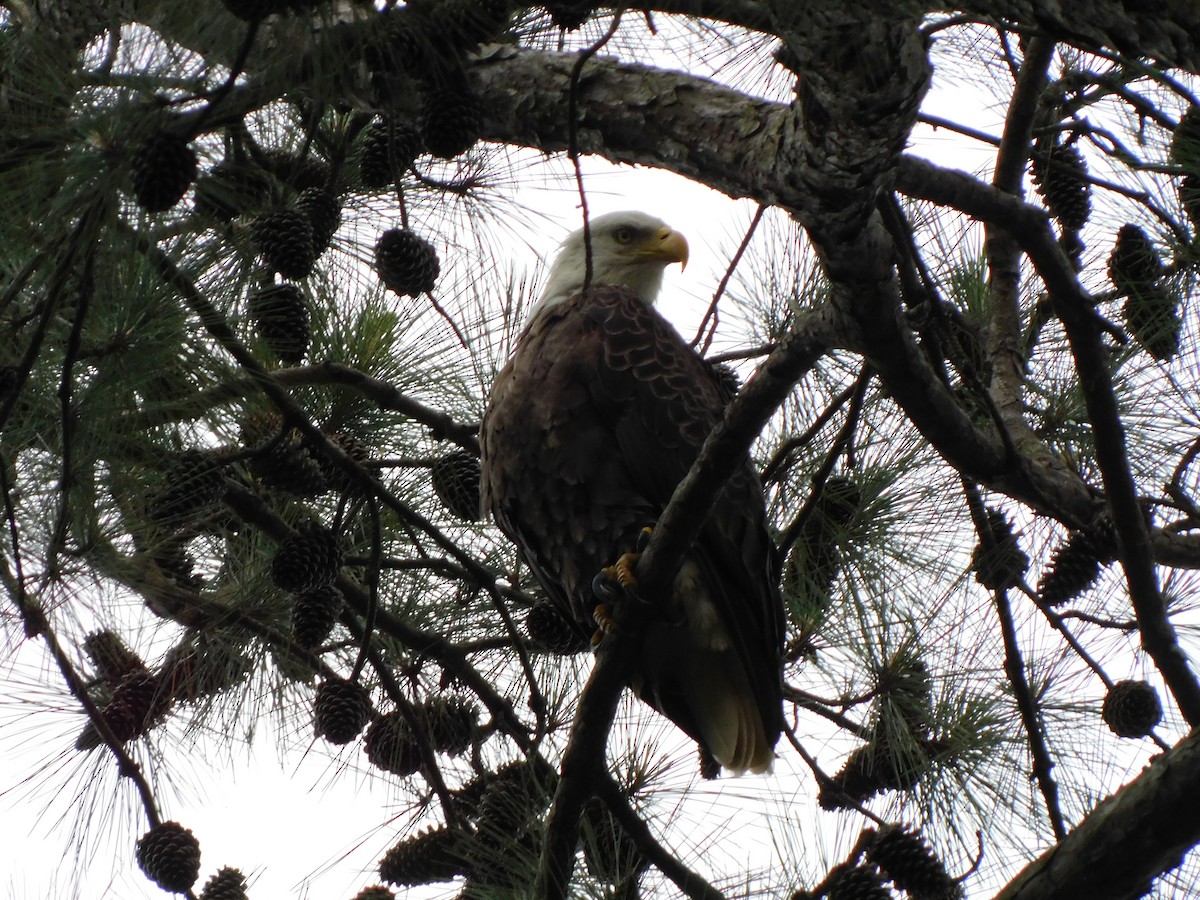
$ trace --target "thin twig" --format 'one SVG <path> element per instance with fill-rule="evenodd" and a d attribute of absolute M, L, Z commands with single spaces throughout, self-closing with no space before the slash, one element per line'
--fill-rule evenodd
<path fill-rule="evenodd" d="M 584 186 L 578 146 L 578 116 L 579 94 L 583 69 L 586 63 L 608 43 L 619 28 L 622 12 L 617 10 L 608 29 L 597 41 L 580 52 L 571 70 L 568 86 L 568 157 L 572 164 L 582 213 L 585 256 L 585 270 L 582 290 L 586 292 L 591 284 L 594 270 L 587 194 Z"/>
<path fill-rule="evenodd" d="M 706 356 L 711 345 L 718 323 L 717 306 L 761 221 L 767 208 L 765 204 L 759 204 L 753 217 L 738 247 L 730 261 L 715 291 L 712 299 L 698 327 L 697 332 L 691 343 L 694 349 L 704 339 L 699 351 L 700 355 Z M 712 326 L 705 337 L 704 332 L 711 318 Z"/>
<path fill-rule="evenodd" d="M 1025 673 L 1026 668 L 1021 652 L 1007 591 L 1003 589 L 995 589 L 993 596 L 1005 650 L 1004 669 L 1019 710 L 1032 760 L 1032 773 L 1040 788 L 1056 838 L 1060 840 L 1066 835 L 1066 826 L 1058 799 L 1058 786 L 1052 775 L 1054 762 L 1045 739 L 1045 734 L 1039 711 Z M 995 541 L 988 516 L 977 485 L 964 477 L 961 481 L 969 512 L 980 541 L 985 548 L 993 546 Z"/>

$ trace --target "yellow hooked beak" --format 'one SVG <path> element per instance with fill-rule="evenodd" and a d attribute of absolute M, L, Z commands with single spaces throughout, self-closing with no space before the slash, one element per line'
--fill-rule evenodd
<path fill-rule="evenodd" d="M 667 227 L 663 227 L 654 232 L 636 252 L 639 256 L 668 263 L 677 262 L 681 264 L 681 269 L 686 268 L 689 252 L 687 241 L 681 234 Z"/>

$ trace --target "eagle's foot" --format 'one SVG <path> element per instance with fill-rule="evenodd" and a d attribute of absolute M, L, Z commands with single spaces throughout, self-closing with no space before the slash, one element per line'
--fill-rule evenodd
<path fill-rule="evenodd" d="M 605 636 L 619 629 L 618 624 L 612 615 L 612 607 L 605 603 L 600 603 L 593 609 L 593 619 L 598 627 L 591 639 L 591 644 L 594 648 L 599 645 Z"/>
<path fill-rule="evenodd" d="M 625 553 L 615 563 L 602 569 L 594 578 L 592 584 L 593 593 L 602 600 L 614 605 L 628 595 L 639 599 L 636 591 L 638 582 L 634 570 L 641 553 Z"/>

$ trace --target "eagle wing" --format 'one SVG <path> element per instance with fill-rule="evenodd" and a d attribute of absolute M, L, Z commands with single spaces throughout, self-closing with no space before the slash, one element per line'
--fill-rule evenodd
<path fill-rule="evenodd" d="M 483 501 L 500 527 L 517 545 L 543 587 L 582 631 L 589 631 L 595 600 L 590 586 L 596 573 L 635 546 L 641 529 L 655 522 L 695 460 L 707 435 L 724 413 L 725 396 L 703 361 L 659 314 L 624 287 L 600 286 L 544 311 L 529 324 L 512 359 L 496 379 L 481 430 Z M 725 486 L 684 567 L 703 597 L 705 606 L 683 606 L 696 621 L 715 616 L 718 638 L 661 624 L 661 641 L 647 640 L 646 657 L 634 686 L 640 695 L 704 745 L 713 742 L 684 675 L 694 642 L 709 643 L 736 661 L 746 682 L 737 689 L 751 698 L 771 748 L 782 726 L 781 684 L 782 609 L 775 578 L 774 547 L 766 530 L 764 499 L 749 459 Z M 698 658 L 690 678 L 708 677 Z M 655 657 L 656 646 L 684 659 Z"/>

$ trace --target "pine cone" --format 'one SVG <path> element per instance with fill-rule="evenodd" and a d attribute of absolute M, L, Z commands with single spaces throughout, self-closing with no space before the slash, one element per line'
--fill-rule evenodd
<path fill-rule="evenodd" d="M 203 633 L 193 638 L 185 638 L 169 650 L 160 669 L 159 680 L 163 692 L 173 701 L 194 702 L 214 696 L 241 683 L 251 670 L 252 664 L 240 649 L 227 638 Z"/>
<path fill-rule="evenodd" d="M 471 748 L 478 728 L 479 711 L 477 706 L 458 696 L 436 697 L 424 704 L 422 712 L 427 724 L 430 742 L 434 750 L 452 756 L 456 756 Z"/>
<path fill-rule="evenodd" d="M 282 362 L 288 364 L 299 364 L 307 354 L 311 338 L 308 304 L 300 288 L 290 283 L 281 283 L 268 286 L 255 291 L 248 297 L 248 311 L 259 336 L 274 355 Z"/>
<path fill-rule="evenodd" d="M 1045 201 L 1050 214 L 1058 220 L 1065 231 L 1076 232 L 1084 226 L 1090 213 L 1091 186 L 1087 179 L 1087 168 L 1083 156 L 1074 145 L 1055 144 L 1048 151 L 1036 152 L 1031 156 L 1032 177 Z"/>
<path fill-rule="evenodd" d="M 1021 549 L 1009 522 L 1002 511 L 989 507 L 986 511 L 988 526 L 986 534 L 982 533 L 973 553 L 971 564 L 977 581 L 990 590 L 1007 590 L 1020 584 L 1029 565 L 1029 558 Z"/>
<path fill-rule="evenodd" d="M 922 738 L 930 733 L 933 718 L 932 681 L 927 667 L 915 649 L 905 648 L 898 651 L 875 671 L 877 696 L 881 713 L 873 740 L 879 746 L 885 745 L 890 728 L 897 718 L 909 733 Z"/>
<path fill-rule="evenodd" d="M 589 0 L 549 0 L 544 5 L 551 18 L 551 22 L 555 27 L 568 31 L 578 30 L 590 17 L 598 4 Z"/>
<path fill-rule="evenodd" d="M 115 686 L 111 700 L 100 710 L 101 717 L 119 743 L 125 743 L 145 735 L 159 722 L 169 709 L 171 700 L 155 675 L 147 671 L 132 671 Z M 89 721 L 76 740 L 76 748 L 82 750 L 91 749 L 103 743 L 99 733 Z"/>
<path fill-rule="evenodd" d="M 1131 291 L 1123 306 L 1122 312 L 1127 329 L 1140 346 L 1155 359 L 1165 363 L 1178 354 L 1183 324 L 1179 312 L 1181 296 L 1161 284 L 1152 284 Z"/>
<path fill-rule="evenodd" d="M 891 894 L 884 886 L 878 871 L 871 867 L 853 867 L 845 866 L 832 872 L 826 882 L 826 897 L 830 900 L 891 900 Z"/>
<path fill-rule="evenodd" d="M 480 521 L 480 497 L 481 468 L 479 458 L 467 451 L 457 451 L 438 457 L 431 469 L 431 478 L 434 491 L 445 507 L 457 517 L 466 521 Z"/>
<path fill-rule="evenodd" d="M 367 130 L 359 152 L 360 176 L 365 186 L 378 189 L 391 185 L 395 177 L 407 169 L 424 148 L 420 131 L 416 126 L 406 121 L 392 117 L 375 120 Z"/>
<path fill-rule="evenodd" d="M 861 492 L 855 481 L 848 477 L 835 475 L 827 479 L 815 504 L 810 522 L 823 538 L 836 529 L 844 529 L 851 522 L 861 506 L 862 498 Z"/>
<path fill-rule="evenodd" d="M 349 474 L 345 471 L 319 448 L 310 446 L 309 451 L 319 466 L 328 490 L 339 491 L 357 491 L 358 487 Z M 376 475 L 379 468 L 370 466 L 370 452 L 364 444 L 351 434 L 336 431 L 332 432 L 324 431 L 325 436 L 333 443 L 342 449 L 349 457 Z"/>
<path fill-rule="evenodd" d="M 731 402 L 737 395 L 741 388 L 741 379 L 736 369 L 727 363 L 712 363 L 706 361 L 707 366 L 726 401 Z"/>
<path fill-rule="evenodd" d="M 121 637 L 114 632 L 107 630 L 93 633 L 85 637 L 83 647 L 99 677 L 110 686 L 115 688 L 126 676 L 135 673 L 148 673 L 149 669 L 138 655 L 129 649 Z"/>
<path fill-rule="evenodd" d="M 1124 680 L 1114 684 L 1107 694 L 1102 707 L 1102 717 L 1113 733 L 1121 737 L 1140 738 L 1148 736 L 1162 718 L 1162 709 L 1156 690 L 1148 682 L 1136 680 Z"/>
<path fill-rule="evenodd" d="M 344 601 L 340 590 L 332 584 L 326 584 L 307 592 L 294 595 L 292 621 L 293 636 L 298 643 L 305 648 L 316 649 L 329 637 L 340 615 Z"/>
<path fill-rule="evenodd" d="M 477 814 L 478 824 L 477 831 L 482 839 L 495 845 L 503 843 L 524 832 L 534 823 L 541 820 L 557 787 L 558 774 L 541 761 L 515 761 L 503 766 L 483 781 Z"/>
<path fill-rule="evenodd" d="M 295 208 L 308 217 L 313 235 L 314 258 L 319 257 L 328 247 L 341 222 L 341 208 L 335 196 L 327 189 L 320 187 L 311 187 L 303 190 L 297 198 Z"/>
<path fill-rule="evenodd" d="M 1038 588 L 1039 599 L 1049 606 L 1057 606 L 1072 600 L 1091 587 L 1099 578 L 1102 563 L 1111 563 L 1115 557 L 1115 550 L 1110 557 L 1103 535 L 1087 531 L 1077 530 L 1070 533 L 1065 541 L 1053 551 L 1049 568 L 1043 575 Z"/>
<path fill-rule="evenodd" d="M 445 159 L 451 159 L 467 151 L 479 140 L 484 109 L 480 100 L 465 77 L 456 76 L 440 81 L 426 91 L 421 111 L 420 129 L 425 149 L 435 156 Z"/>
<path fill-rule="evenodd" d="M 363 137 L 358 156 L 360 177 L 365 187 L 376 189 L 383 188 L 392 184 L 393 176 L 389 135 L 390 127 L 386 119 L 375 119 L 367 129 Z"/>
<path fill-rule="evenodd" d="M 246 212 L 260 208 L 268 200 L 270 189 L 270 179 L 257 165 L 247 161 L 227 160 L 218 164 L 208 173 L 197 180 L 194 193 L 196 214 L 228 222 Z"/>
<path fill-rule="evenodd" d="M 312 225 L 308 216 L 299 210 L 289 209 L 264 214 L 255 219 L 253 225 L 253 234 L 264 261 L 270 269 L 289 279 L 300 279 L 308 276 L 312 271 L 317 256 Z"/>
<path fill-rule="evenodd" d="M 247 887 L 245 876 L 237 869 L 229 867 L 224 867 L 208 879 L 200 895 L 199 900 L 248 900 Z"/>
<path fill-rule="evenodd" d="M 133 159 L 132 178 L 135 196 L 140 206 L 151 212 L 162 212 L 176 205 L 196 178 L 197 168 L 197 157 L 185 138 L 166 130 L 159 130 L 139 147 Z"/>
<path fill-rule="evenodd" d="M 293 593 L 304 593 L 334 583 L 342 565 L 343 551 L 337 535 L 330 529 L 318 523 L 310 522 L 299 526 L 279 544 L 271 564 L 271 577 L 274 584 L 282 590 Z"/>
<path fill-rule="evenodd" d="M 389 889 L 383 886 L 373 886 L 364 889 L 355 896 L 354 900 L 396 900 L 396 895 Z"/>
<path fill-rule="evenodd" d="M 372 709 L 369 692 L 357 682 L 331 679 L 322 683 L 317 690 L 314 703 L 316 736 L 323 736 L 333 744 L 343 745 L 355 739 L 366 725 Z"/>
<path fill-rule="evenodd" d="M 559 610 L 555 604 L 549 601 L 542 600 L 535 603 L 527 613 L 525 623 L 527 633 L 535 648 L 562 655 L 572 655 L 589 649 L 590 643 Z"/>
<path fill-rule="evenodd" d="M 1119 295 L 1126 295 L 1148 288 L 1162 276 L 1164 270 L 1161 260 L 1155 247 L 1142 229 L 1135 224 L 1125 224 L 1120 229 L 1107 263 L 1110 278 Z"/>
<path fill-rule="evenodd" d="M 274 415 L 256 415 L 249 418 L 242 428 L 242 441 L 248 447 L 259 447 L 248 462 L 248 468 L 264 485 L 301 496 L 314 496 L 328 489 L 320 464 L 311 454 L 295 429 L 280 437 L 279 432 L 283 419 Z"/>
<path fill-rule="evenodd" d="M 380 875 L 383 880 L 396 885 L 412 886 L 449 881 L 465 873 L 464 840 L 459 832 L 443 827 L 430 829 L 400 842 L 389 849 L 380 863 Z"/>
<path fill-rule="evenodd" d="M 819 794 L 819 803 L 823 809 L 850 808 L 850 801 L 860 803 L 886 790 L 908 791 L 916 786 L 921 769 L 918 759 L 897 753 L 885 735 L 876 735 L 876 739 L 854 750 L 842 768 L 831 780 L 832 784 L 822 784 Z"/>
<path fill-rule="evenodd" d="M 364 743 L 364 748 L 369 761 L 377 767 L 403 777 L 411 775 L 420 770 L 421 760 L 419 748 L 406 719 L 398 712 L 393 712 L 374 720 L 367 730 Z"/>
<path fill-rule="evenodd" d="M 138 840 L 136 847 L 136 857 L 141 870 L 153 881 L 168 892 L 183 893 L 191 889 L 198 877 L 200 865 L 200 846 L 192 832 L 173 821 L 167 821 L 154 827 Z"/>
<path fill-rule="evenodd" d="M 274 176 L 297 192 L 314 187 L 326 188 L 332 182 L 332 170 L 327 162 L 310 156 L 301 156 L 283 149 L 268 150 L 264 155 L 265 166 Z"/>
<path fill-rule="evenodd" d="M 217 504 L 224 494 L 226 485 L 223 469 L 209 452 L 190 450 L 182 453 L 167 470 L 163 478 L 161 487 L 156 491 L 151 501 L 149 511 L 150 518 L 160 524 L 180 521 Z"/>
<path fill-rule="evenodd" d="M 432 244 L 407 229 L 389 229 L 383 233 L 376 244 L 375 253 L 376 269 L 385 286 L 397 294 L 414 296 L 432 291 L 440 271 L 440 263 Z"/>
<path fill-rule="evenodd" d="M 898 825 L 887 825 L 879 830 L 867 850 L 868 859 L 876 865 L 898 889 L 906 891 L 913 898 L 935 900 L 951 900 L 961 895 L 958 885 L 949 875 L 939 858 L 925 842 L 919 832 L 909 831 Z"/>

